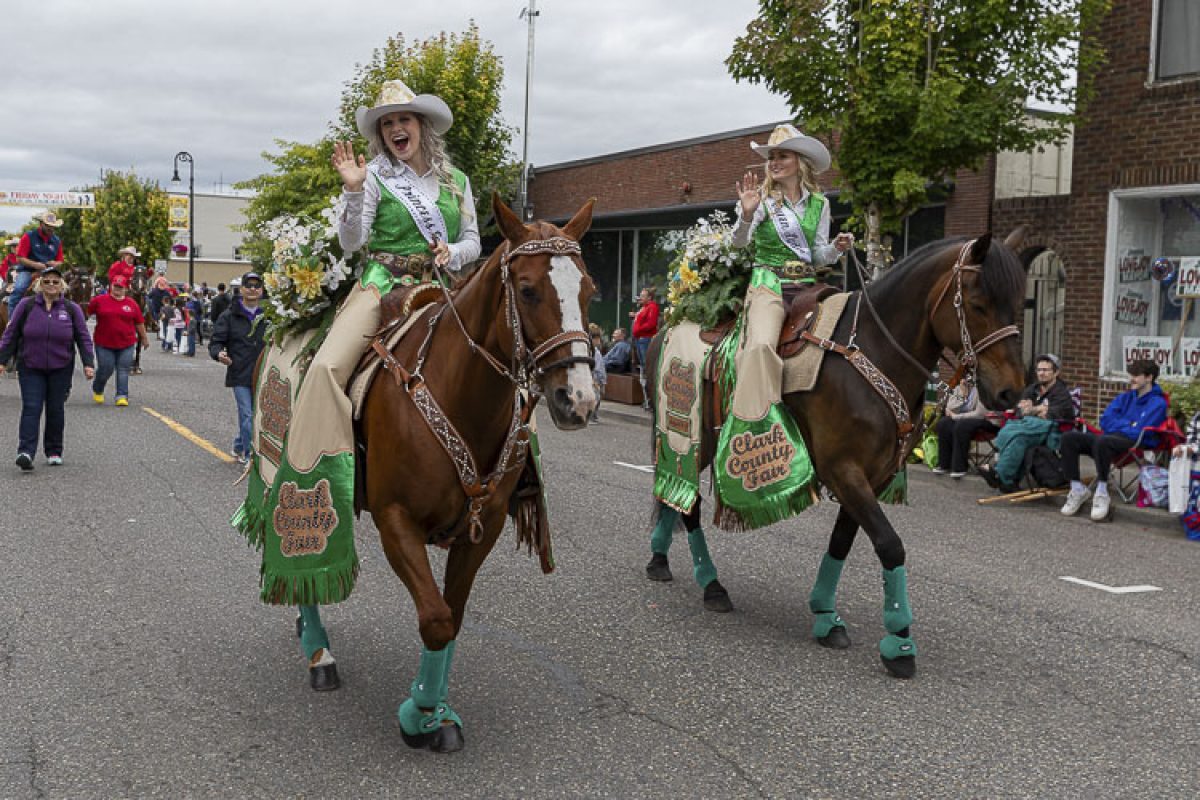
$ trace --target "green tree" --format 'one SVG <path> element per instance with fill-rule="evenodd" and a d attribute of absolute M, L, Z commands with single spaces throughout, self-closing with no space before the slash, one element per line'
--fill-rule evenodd
<path fill-rule="evenodd" d="M 257 192 L 246 208 L 247 230 L 252 234 L 244 249 L 256 263 L 265 264 L 272 248 L 255 234 L 262 224 L 282 214 L 316 214 L 341 190 L 340 180 L 330 164 L 334 140 L 352 140 L 357 152 L 365 153 L 366 142 L 358 133 L 354 118 L 357 107 L 373 105 L 385 80 L 400 79 L 416 93 L 434 93 L 445 101 L 454 115 L 454 125 L 445 137 L 451 162 L 469 176 L 476 199 L 476 213 L 481 220 L 490 215 L 490 196 L 493 189 L 508 191 L 514 184 L 519 167 L 511 163 L 509 149 L 514 131 L 500 117 L 500 97 L 503 81 L 503 65 L 490 44 L 482 40 L 473 22 L 463 34 L 444 34 L 409 44 L 401 34 L 388 38 L 384 46 L 375 50 L 369 63 L 357 65 L 353 76 L 345 85 L 335 119 L 327 135 L 313 144 L 277 140 L 280 153 L 263 153 L 273 171 L 237 184 L 237 188 L 251 189 Z"/>
<path fill-rule="evenodd" d="M 736 41 L 726 63 L 734 79 L 760 83 L 784 97 L 806 131 L 837 141 L 835 158 L 853 214 L 851 225 L 866 232 L 868 261 L 877 270 L 886 266 L 891 234 L 898 231 L 903 219 L 927 201 L 929 184 L 949 180 L 958 169 L 979 167 L 988 156 L 1002 150 L 1024 151 L 1065 138 L 1094 93 L 1090 78 L 1104 56 L 1095 35 L 1097 21 L 1109 8 L 1110 0 L 851 0 L 760 0 L 759 15 Z M 1057 105 L 1070 109 L 1034 127 L 1025 111 L 1028 103 Z"/>
<path fill-rule="evenodd" d="M 65 260 L 69 265 L 89 267 L 99 277 L 106 277 L 110 266 L 116 259 L 118 250 L 131 244 L 141 252 L 141 262 L 151 264 L 157 259 L 166 259 L 172 243 L 172 236 L 168 229 L 168 211 L 167 194 L 153 181 L 140 179 L 132 172 L 109 171 L 105 173 L 101 184 L 82 190 L 96 193 L 95 209 L 63 209 L 60 214 L 65 224 L 58 230 L 63 242 Z"/>

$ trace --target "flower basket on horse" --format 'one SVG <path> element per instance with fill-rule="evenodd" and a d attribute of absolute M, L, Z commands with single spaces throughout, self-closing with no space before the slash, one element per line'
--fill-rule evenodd
<path fill-rule="evenodd" d="M 973 240 L 947 239 L 920 248 L 863 291 L 833 294 L 810 311 L 789 308 L 775 352 L 785 359 L 782 380 L 782 409 L 799 433 L 801 446 L 811 455 L 813 478 L 799 497 L 812 500 L 821 486 L 842 506 L 809 599 L 814 637 L 826 647 L 849 647 L 846 622 L 836 613 L 835 594 L 844 563 L 859 527 L 867 533 L 883 568 L 885 636 L 880 643 L 880 655 L 890 674 L 907 678 L 915 673 L 916 646 L 909 629 L 912 620 L 907 591 L 906 554 L 900 537 L 880 508 L 880 500 L 898 500 L 904 495 L 903 464 L 910 449 L 920 440 L 921 409 L 929 374 L 944 351 L 956 352 L 965 379 L 976 381 L 983 404 L 996 410 L 1013 406 L 1023 385 L 1024 373 L 1015 321 L 1023 306 L 1025 275 L 1013 250 L 1022 235 L 1018 231 L 1004 244 L 986 234 Z M 648 578 L 671 580 L 667 556 L 676 524 L 682 519 L 688 532 L 696 581 L 705 589 L 706 605 L 719 611 L 732 608 L 709 555 L 700 521 L 699 471 L 713 467 L 718 523 L 744 528 L 745 515 L 724 515 L 721 470 L 749 480 L 746 487 L 768 483 L 787 467 L 790 439 L 742 437 L 722 460 L 719 437 L 731 410 L 729 368 L 743 344 L 738 325 L 715 347 L 699 338 L 699 326 L 687 322 L 661 333 L 651 347 L 658 513 L 652 536 Z M 783 507 L 794 513 L 804 502 Z"/>

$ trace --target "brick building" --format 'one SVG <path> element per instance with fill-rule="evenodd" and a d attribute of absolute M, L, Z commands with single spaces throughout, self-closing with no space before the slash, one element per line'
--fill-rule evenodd
<path fill-rule="evenodd" d="M 1111 13 L 1101 22 L 1100 35 L 1108 57 L 1096 77 L 1098 95 L 1075 134 L 1069 194 L 997 199 L 993 208 L 993 228 L 1002 232 L 1022 222 L 1034 226 L 1027 258 L 1052 255 L 1065 272 L 1063 361 L 1065 380 L 1084 387 L 1086 411 L 1093 416 L 1118 392 L 1127 388 L 1124 366 L 1135 355 L 1154 354 L 1167 375 L 1195 374 L 1196 355 L 1200 355 L 1200 323 L 1189 299 L 1179 296 L 1181 280 L 1164 283 L 1153 278 L 1150 268 L 1156 258 L 1170 258 L 1176 274 L 1196 275 L 1192 268 L 1200 254 L 1200 138 L 1195 133 L 1200 121 L 1200 4 L 1183 0 L 1114 0 Z M 1198 281 L 1182 281 L 1192 285 L 1200 295 Z"/>

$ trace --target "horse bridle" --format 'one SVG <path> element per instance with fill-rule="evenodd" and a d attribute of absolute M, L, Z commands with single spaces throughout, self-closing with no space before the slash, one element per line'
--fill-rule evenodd
<path fill-rule="evenodd" d="M 526 344 L 511 278 L 510 263 L 517 257 L 538 255 L 563 256 L 582 255 L 579 243 L 562 236 L 555 236 L 547 239 L 530 240 L 512 249 L 506 240 L 500 261 L 501 281 L 503 287 L 506 322 L 513 335 L 514 346 L 510 365 L 503 364 L 472 339 L 451 300 L 440 267 L 434 267 L 446 298 L 446 307 L 450 308 L 472 352 L 480 355 L 501 375 L 518 387 L 535 395 L 542 394 L 537 387 L 541 378 L 551 371 L 581 363 L 594 367 L 593 356 L 570 355 L 547 364 L 541 363 L 549 353 L 560 347 L 576 342 L 584 343 L 590 353 L 591 338 L 585 330 L 563 330 L 530 350 Z M 413 374 L 417 375 L 424 359 L 422 353 Z M 441 311 L 430 322 L 431 331 Z"/>

